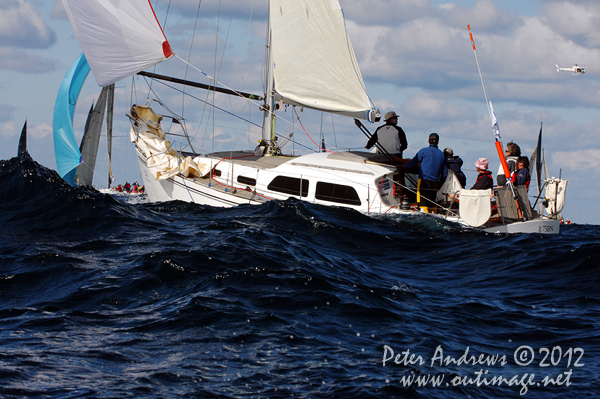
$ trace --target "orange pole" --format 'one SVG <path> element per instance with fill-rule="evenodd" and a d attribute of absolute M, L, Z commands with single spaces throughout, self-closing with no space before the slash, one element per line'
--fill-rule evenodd
<path fill-rule="evenodd" d="M 501 142 L 500 141 L 496 141 L 495 143 L 496 147 L 505 176 L 506 176 L 507 180 L 510 180 L 511 175 L 502 146 Z"/>

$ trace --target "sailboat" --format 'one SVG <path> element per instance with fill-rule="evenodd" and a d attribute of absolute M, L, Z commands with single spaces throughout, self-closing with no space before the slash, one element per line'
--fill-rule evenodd
<path fill-rule="evenodd" d="M 131 123 L 130 137 L 134 145 L 146 191 L 151 201 L 179 200 L 220 207 L 229 207 L 244 204 L 260 204 L 266 201 L 295 198 L 317 204 L 346 207 L 365 213 L 396 213 L 409 214 L 419 210 L 409 200 L 416 187 L 415 182 L 405 184 L 400 171 L 389 154 L 358 151 L 323 151 L 299 156 L 285 154 L 275 133 L 275 122 L 283 106 L 300 107 L 354 118 L 356 124 L 367 136 L 371 135 L 360 121 L 378 122 L 381 114 L 368 96 L 346 28 L 342 8 L 337 0 L 269 0 L 268 5 L 267 53 L 265 69 L 265 95 L 255 95 L 217 86 L 216 79 L 209 77 L 214 84 L 204 86 L 209 89 L 247 98 L 260 105 L 263 111 L 262 138 L 256 148 L 200 154 L 195 152 L 184 129 L 189 151 L 174 146 L 170 133 L 162 130 L 163 117 L 146 104 L 133 105 L 128 113 Z M 176 56 L 167 39 L 148 0 L 63 0 L 67 14 L 98 85 L 103 87 Z M 504 231 L 497 226 L 513 226 L 509 232 L 558 233 L 552 218 L 527 219 L 519 212 L 516 220 L 508 215 L 509 206 L 501 219 L 493 221 L 489 209 L 475 207 L 477 218 L 465 218 L 449 206 L 437 216 L 490 231 Z M 450 178 L 438 194 L 444 199 L 458 189 L 451 173 Z M 188 84 L 192 82 L 142 71 L 145 76 Z"/>
<path fill-rule="evenodd" d="M 86 186 L 92 186 L 101 132 L 106 111 L 106 134 L 107 150 L 109 165 L 108 184 L 109 189 L 113 178 L 110 159 L 112 150 L 112 121 L 114 97 L 114 84 L 106 85 L 102 90 L 95 105 L 90 110 L 82 139 L 78 147 L 73 128 L 73 118 L 80 91 L 90 71 L 90 67 L 82 53 L 70 67 L 61 83 L 55 103 L 53 125 L 55 156 L 58 172 L 64 180 L 73 185 Z"/>

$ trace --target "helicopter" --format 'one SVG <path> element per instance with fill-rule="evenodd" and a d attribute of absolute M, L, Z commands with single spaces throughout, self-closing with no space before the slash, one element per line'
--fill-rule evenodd
<path fill-rule="evenodd" d="M 584 68 L 581 67 L 576 64 L 573 66 L 569 68 L 560 68 L 556 63 L 556 66 L 557 72 L 564 71 L 571 71 L 573 75 L 578 75 L 582 74 L 586 72 Z"/>

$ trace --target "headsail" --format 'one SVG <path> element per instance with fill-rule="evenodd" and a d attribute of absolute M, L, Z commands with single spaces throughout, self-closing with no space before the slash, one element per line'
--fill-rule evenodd
<path fill-rule="evenodd" d="M 106 122 L 107 120 L 106 131 L 107 154 L 108 156 L 108 188 L 110 188 L 114 178 L 112 171 L 112 166 L 111 162 L 112 156 L 112 134 L 113 120 L 114 100 L 114 96 L 115 84 L 108 85 L 107 113 L 107 115 Z"/>
<path fill-rule="evenodd" d="M 376 111 L 366 92 L 364 84 L 346 28 L 342 10 L 337 0 L 270 0 L 271 49 L 273 60 L 273 68 L 276 94 L 287 103 L 363 119 L 370 119 L 371 111 Z"/>
<path fill-rule="evenodd" d="M 66 11 L 77 38 L 90 65 L 98 85 L 102 87 L 118 81 L 135 73 L 164 61 L 173 55 L 171 48 L 157 20 L 149 0 L 63 0 Z"/>
<path fill-rule="evenodd" d="M 92 112 L 88 120 L 89 124 L 86 124 L 86 129 L 80 145 L 80 150 L 82 158 L 82 162 L 77 168 L 76 177 L 75 181 L 77 185 L 92 185 L 94 172 L 102 127 L 107 101 L 108 87 L 104 87 Z"/>
<path fill-rule="evenodd" d="M 75 137 L 73 129 L 73 117 L 78 97 L 83 84 L 89 73 L 90 69 L 84 54 L 81 54 L 69 69 L 62 82 L 58 92 L 54 110 L 53 123 L 54 145 L 58 174 L 69 183 L 75 185 L 75 169 L 81 162 L 81 155 Z"/>

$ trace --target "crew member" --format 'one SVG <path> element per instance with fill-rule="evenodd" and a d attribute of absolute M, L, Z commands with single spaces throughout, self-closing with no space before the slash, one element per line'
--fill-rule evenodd
<path fill-rule="evenodd" d="M 472 186 L 471 190 L 478 190 L 493 189 L 493 180 L 492 173 L 488 169 L 489 162 L 487 158 L 479 158 L 475 163 L 476 168 L 478 173 L 479 173 L 475 184 Z"/>
<path fill-rule="evenodd" d="M 517 160 L 521 155 L 521 151 L 519 146 L 515 143 L 511 141 L 506 145 L 505 154 L 507 163 L 511 176 L 506 177 L 504 174 L 504 170 L 502 165 L 500 165 L 497 176 L 497 182 L 499 187 L 503 186 L 509 181 L 510 181 L 516 169 L 516 164 Z"/>
<path fill-rule="evenodd" d="M 419 179 L 417 191 L 417 201 L 423 211 L 428 212 L 428 207 L 435 206 L 436 193 L 446 179 L 447 173 L 447 166 L 445 162 L 445 158 L 443 152 L 438 148 L 439 136 L 436 132 L 429 135 L 429 147 L 421 148 L 414 158 L 403 166 L 406 170 L 420 163 L 419 170 Z"/>
<path fill-rule="evenodd" d="M 513 181 L 516 186 L 521 185 L 525 185 L 528 191 L 530 181 L 529 164 L 529 160 L 527 156 L 523 156 L 518 158 L 517 163 L 517 170 L 513 177 Z"/>
<path fill-rule="evenodd" d="M 369 140 L 365 148 L 370 149 L 377 142 L 386 152 L 399 158 L 402 158 L 403 151 L 408 147 L 408 145 L 405 133 L 401 127 L 397 126 L 398 120 L 398 115 L 393 111 L 386 113 L 385 118 L 386 123 L 378 128 Z M 376 152 L 380 153 L 379 147 Z"/>
<path fill-rule="evenodd" d="M 447 147 L 443 151 L 448 169 L 452 170 L 463 188 L 466 186 L 466 177 L 462 171 L 461 168 L 463 164 L 463 160 L 458 156 L 454 156 L 452 148 Z"/>

